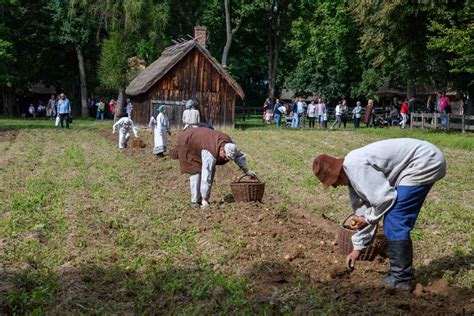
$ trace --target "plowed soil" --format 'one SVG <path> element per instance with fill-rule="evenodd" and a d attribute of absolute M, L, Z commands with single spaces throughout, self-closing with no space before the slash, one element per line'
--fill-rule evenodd
<path fill-rule="evenodd" d="M 244 204 L 230 202 L 232 197 L 221 190 L 214 189 L 212 200 L 215 201 L 210 209 L 190 209 L 183 221 L 184 230 L 190 224 L 198 228 L 198 245 L 200 252 L 211 255 L 219 252 L 233 241 L 218 243 L 211 237 L 217 228 L 223 232 L 222 239 L 231 238 L 238 231 L 240 245 L 225 262 L 216 263 L 213 268 L 228 274 L 243 276 L 254 284 L 252 294 L 255 304 L 268 303 L 276 307 L 282 299 L 279 289 L 283 287 L 294 287 L 300 290 L 287 295 L 304 295 L 305 289 L 312 288 L 328 294 L 332 301 L 346 303 L 348 313 L 367 314 L 470 314 L 474 313 L 473 295 L 471 291 L 451 287 L 442 280 L 433 279 L 424 284 L 418 284 L 414 292 L 396 291 L 384 288 L 381 284 L 381 280 L 386 274 L 388 267 L 388 259 L 378 258 L 372 262 L 358 262 L 355 271 L 348 271 L 344 265 L 344 258 L 339 252 L 336 237 L 337 224 L 316 216 L 295 205 L 283 209 L 279 204 L 280 197 L 272 192 L 266 192 L 263 203 Z M 186 176 L 179 174 L 178 161 L 174 161 L 173 167 L 165 171 L 161 168 L 160 160 L 151 155 L 152 145 L 151 135 L 144 138 L 147 148 L 123 150 L 123 154 L 133 158 L 146 173 L 158 173 L 167 179 L 167 190 L 180 192 L 189 190 Z M 218 167 L 214 187 L 228 186 L 231 177 L 236 177 L 236 170 L 227 165 L 222 167 Z M 292 312 L 296 314 L 305 314 L 309 312 L 305 304 L 301 304 Z M 106 131 L 101 134 L 115 144 L 117 138 Z M 175 147 L 176 138 L 173 134 L 170 141 L 169 148 Z M 159 200 L 159 195 L 153 198 Z"/>

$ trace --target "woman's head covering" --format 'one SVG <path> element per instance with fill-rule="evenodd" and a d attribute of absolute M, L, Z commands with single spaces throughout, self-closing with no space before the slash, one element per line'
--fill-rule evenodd
<path fill-rule="evenodd" d="M 240 150 L 238 148 L 234 143 L 228 143 L 224 145 L 224 149 L 225 153 L 227 159 L 232 161 L 236 159 L 235 158 L 241 154 Z"/>
<path fill-rule="evenodd" d="M 162 104 L 157 108 L 157 112 L 162 113 L 164 111 L 165 107 L 165 106 L 166 105 Z"/>
<path fill-rule="evenodd" d="M 342 170 L 343 163 L 345 158 L 337 158 L 322 154 L 315 158 L 313 162 L 313 172 L 318 179 L 322 182 L 325 188 L 327 188 L 336 182 Z"/>
<path fill-rule="evenodd" d="M 185 105 L 186 110 L 187 109 L 191 109 L 194 105 L 194 101 L 191 99 L 187 101 Z"/>

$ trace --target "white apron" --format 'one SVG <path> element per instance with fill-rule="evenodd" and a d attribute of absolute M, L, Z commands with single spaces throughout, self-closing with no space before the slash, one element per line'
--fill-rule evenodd
<path fill-rule="evenodd" d="M 166 150 L 167 142 L 168 140 L 169 122 L 167 115 L 162 113 L 159 113 L 158 117 L 157 115 L 156 123 L 154 131 L 154 145 L 153 154 L 157 154 L 164 153 Z"/>

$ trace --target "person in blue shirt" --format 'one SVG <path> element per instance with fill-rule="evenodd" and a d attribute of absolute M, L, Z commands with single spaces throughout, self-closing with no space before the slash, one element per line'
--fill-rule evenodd
<path fill-rule="evenodd" d="M 66 98 L 65 94 L 61 92 L 60 97 L 60 98 L 58 102 L 58 113 L 60 117 L 60 122 L 61 128 L 65 128 L 63 122 L 65 119 L 66 123 L 66 128 L 69 128 L 69 116 L 71 111 L 70 102 L 68 98 Z"/>

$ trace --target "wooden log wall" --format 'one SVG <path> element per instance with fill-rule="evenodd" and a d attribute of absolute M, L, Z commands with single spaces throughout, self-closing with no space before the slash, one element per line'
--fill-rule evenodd
<path fill-rule="evenodd" d="M 213 66 L 201 52 L 196 48 L 185 56 L 159 81 L 151 88 L 147 94 L 131 99 L 134 103 L 134 112 L 132 116 L 136 124 L 143 125 L 148 124 L 150 116 L 160 101 L 168 105 L 168 114 L 172 128 L 182 128 L 182 116 L 185 102 L 191 98 L 197 101 L 198 110 L 200 111 L 201 121 L 205 121 L 210 123 L 217 128 L 234 128 L 234 123 L 235 101 L 236 95 L 235 91 L 219 73 L 215 70 Z M 181 105 L 176 104 L 178 101 Z"/>

